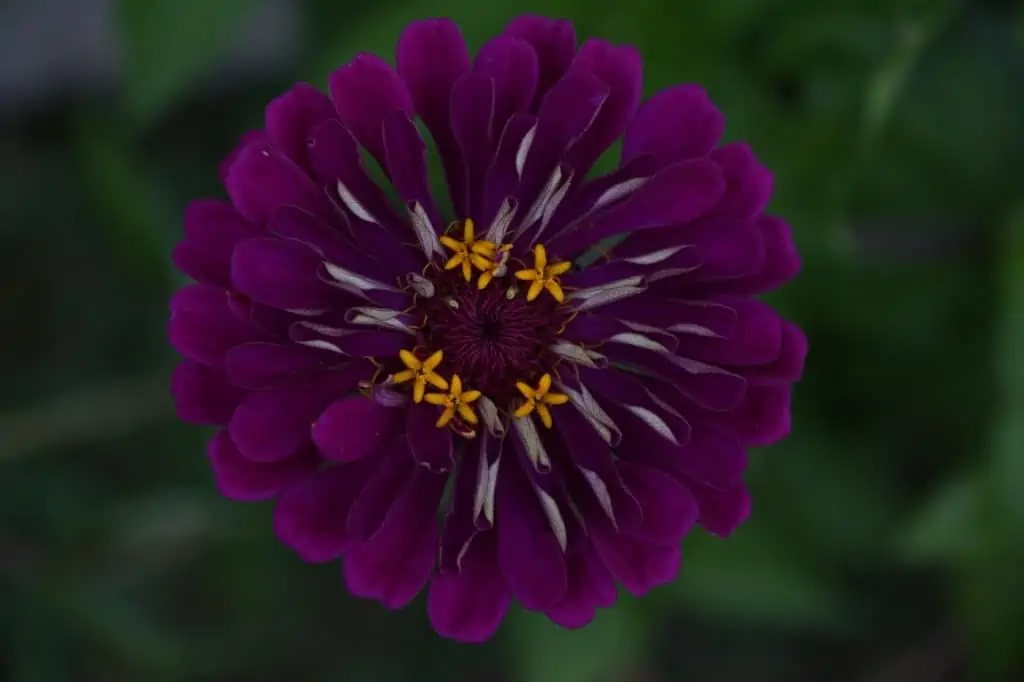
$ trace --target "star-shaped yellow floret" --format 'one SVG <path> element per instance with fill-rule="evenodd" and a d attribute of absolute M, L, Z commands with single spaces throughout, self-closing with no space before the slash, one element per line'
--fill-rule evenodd
<path fill-rule="evenodd" d="M 546 373 L 540 379 L 536 388 L 532 387 L 524 382 L 517 382 L 516 386 L 525 399 L 523 403 L 514 413 L 515 418 L 524 418 L 535 411 L 546 428 L 551 428 L 553 423 L 549 407 L 567 403 L 569 398 L 566 394 L 551 392 L 552 380 L 551 375 Z"/>
<path fill-rule="evenodd" d="M 413 352 L 403 349 L 399 354 L 400 359 L 407 368 L 393 375 L 393 381 L 397 383 L 414 382 L 413 389 L 413 396 L 414 402 L 418 403 L 423 400 L 427 383 L 441 390 L 448 390 L 448 382 L 435 371 L 443 359 L 443 352 L 438 350 L 423 361 L 419 360 Z"/>
<path fill-rule="evenodd" d="M 477 424 L 478 418 L 470 405 L 482 396 L 479 390 L 463 390 L 461 378 L 457 375 L 453 375 L 448 393 L 433 393 L 426 395 L 425 400 L 431 404 L 441 406 L 445 408 L 435 424 L 439 428 L 446 426 L 454 417 L 457 413 L 462 420 L 469 424 Z"/>
<path fill-rule="evenodd" d="M 464 278 L 468 283 L 472 278 L 472 273 L 474 265 L 481 270 L 485 270 L 490 267 L 497 251 L 497 247 L 493 242 L 475 239 L 474 224 L 471 219 L 465 219 L 464 224 L 462 242 L 447 235 L 440 236 L 441 243 L 455 253 L 444 265 L 445 270 L 451 270 L 461 266 Z"/>
<path fill-rule="evenodd" d="M 511 245 L 503 245 L 497 249 L 496 254 L 489 259 L 479 255 L 474 257 L 473 263 L 481 272 L 477 282 L 479 290 L 483 290 L 494 278 L 505 274 L 506 268 L 507 255 L 512 247 Z"/>
<path fill-rule="evenodd" d="M 533 301 L 540 295 L 541 291 L 546 290 L 560 303 L 566 299 L 557 278 L 571 268 L 571 263 L 567 261 L 548 264 L 546 249 L 539 244 L 534 247 L 534 267 L 515 272 L 516 279 L 532 282 L 526 296 L 528 301 Z"/>

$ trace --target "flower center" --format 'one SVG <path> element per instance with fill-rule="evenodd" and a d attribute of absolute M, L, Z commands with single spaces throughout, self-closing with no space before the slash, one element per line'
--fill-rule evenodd
<path fill-rule="evenodd" d="M 434 297 L 421 301 L 414 316 L 426 320 L 421 332 L 424 347 L 443 351 L 445 363 L 452 373 L 460 375 L 467 385 L 477 388 L 497 403 L 504 403 L 519 395 L 515 383 L 550 372 L 555 360 L 549 349 L 568 316 L 553 298 L 527 301 L 520 287 L 509 280 L 494 283 L 481 291 L 474 282 L 467 283 L 459 275 L 447 274 L 434 281 L 438 291 Z"/>

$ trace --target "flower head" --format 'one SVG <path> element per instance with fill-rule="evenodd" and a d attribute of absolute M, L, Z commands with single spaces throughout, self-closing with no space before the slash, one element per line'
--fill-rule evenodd
<path fill-rule="evenodd" d="M 791 384 L 800 377 L 807 344 L 802 333 L 755 297 L 792 279 L 800 266 L 786 223 L 765 213 L 772 179 L 745 144 L 719 145 L 724 119 L 697 85 L 676 86 L 641 102 L 641 64 L 635 50 L 592 39 L 577 47 L 571 23 L 530 16 L 517 19 L 472 58 L 453 22 L 436 20 L 411 24 L 399 39 L 396 69 L 374 55 L 362 54 L 330 76 L 329 94 L 299 84 L 268 105 L 263 129 L 249 134 L 220 169 L 230 201 L 206 200 L 190 204 L 174 262 L 198 283 L 177 293 L 171 303 L 170 341 L 184 357 L 172 380 L 181 418 L 222 427 L 208 448 L 218 487 L 235 500 L 275 499 L 276 534 L 309 561 L 342 560 L 348 590 L 398 609 L 427 587 L 430 619 L 438 633 L 462 640 L 483 641 L 497 629 L 512 598 L 566 627 L 580 627 L 615 601 L 617 582 L 636 595 L 676 579 L 682 539 L 695 524 L 724 537 L 750 513 L 742 478 L 748 447 L 776 442 L 788 432 Z M 414 119 L 426 125 L 443 161 L 455 215 L 443 216 L 428 188 L 426 149 Z M 605 176 L 587 178 L 592 164 L 621 137 L 620 167 Z M 364 149 L 385 169 L 391 187 L 377 187 L 361 163 Z"/>

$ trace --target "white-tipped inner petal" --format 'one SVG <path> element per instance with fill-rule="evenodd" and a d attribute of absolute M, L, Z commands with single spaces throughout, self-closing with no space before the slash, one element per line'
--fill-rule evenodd
<path fill-rule="evenodd" d="M 672 246 L 637 256 L 624 258 L 623 260 L 630 263 L 640 265 L 652 265 L 666 260 L 685 248 L 687 246 Z"/>
<path fill-rule="evenodd" d="M 337 283 L 360 292 L 370 290 L 375 290 L 394 291 L 394 288 L 364 276 L 354 273 L 334 264 L 325 261 L 324 265 L 327 272 Z"/>
<path fill-rule="evenodd" d="M 435 254 L 442 254 L 444 253 L 436 232 L 423 206 L 419 202 L 414 202 L 409 209 L 409 215 L 411 224 L 422 249 L 427 258 L 431 258 Z"/>
<path fill-rule="evenodd" d="M 495 510 L 496 486 L 501 458 L 499 457 L 495 462 L 488 467 L 487 472 L 488 477 L 485 496 L 484 500 L 483 511 L 485 517 L 489 523 L 494 524 Z"/>
<path fill-rule="evenodd" d="M 557 166 L 549 177 L 547 182 L 519 226 L 516 234 L 521 234 L 532 226 L 544 213 L 545 208 L 556 192 L 562 177 L 562 171 L 560 166 Z"/>
<path fill-rule="evenodd" d="M 590 368 L 598 368 L 606 366 L 606 357 L 596 352 L 564 340 L 557 340 L 550 346 L 550 350 L 561 357 Z"/>
<path fill-rule="evenodd" d="M 648 178 L 642 177 L 628 180 L 613 186 L 606 190 L 597 200 L 590 210 L 591 213 L 599 210 L 608 205 L 633 193 L 647 182 Z"/>
<path fill-rule="evenodd" d="M 562 392 L 568 395 L 572 404 L 592 426 L 609 446 L 615 446 L 621 438 L 621 433 L 611 418 L 601 407 L 585 387 L 581 386 L 579 392 L 559 381 L 559 387 Z"/>
<path fill-rule="evenodd" d="M 504 436 L 505 430 L 496 406 L 490 399 L 482 395 L 476 404 L 484 423 L 491 435 L 498 437 Z"/>
<path fill-rule="evenodd" d="M 604 482 L 594 471 L 580 467 L 580 470 L 596 496 L 600 505 L 612 522 L 616 523 L 612 502 L 607 485 Z"/>
<path fill-rule="evenodd" d="M 666 328 L 667 332 L 680 333 L 708 337 L 720 337 L 720 335 L 709 329 L 700 325 L 689 323 L 677 323 Z"/>
<path fill-rule="evenodd" d="M 474 521 L 480 517 L 484 510 L 487 498 L 490 480 L 489 469 L 487 462 L 486 450 L 487 446 L 487 437 L 481 437 L 477 461 L 477 469 L 476 484 L 474 494 L 474 500 L 473 515 Z"/>
<path fill-rule="evenodd" d="M 349 324 L 359 325 L 374 326 L 401 331 L 405 333 L 413 334 L 413 330 L 401 319 L 402 313 L 391 309 L 371 307 L 355 307 L 346 312 L 345 319 Z"/>
<path fill-rule="evenodd" d="M 536 132 L 537 125 L 535 124 L 526 134 L 521 141 L 516 153 L 515 163 L 517 175 L 521 178 L 525 167 L 529 152 L 532 146 Z"/>
<path fill-rule="evenodd" d="M 513 221 L 517 212 L 516 202 L 512 199 L 506 198 L 502 203 L 498 212 L 485 235 L 485 240 L 489 241 L 497 245 L 501 245 L 505 237 L 509 227 Z"/>
<path fill-rule="evenodd" d="M 534 486 L 535 490 L 543 511 L 548 521 L 549 526 L 554 534 L 563 552 L 567 549 L 567 527 L 557 503 L 552 496 L 538 486 Z"/>
<path fill-rule="evenodd" d="M 365 222 L 377 224 L 377 220 L 355 197 L 340 180 L 337 183 L 337 190 L 339 197 L 346 208 L 359 219 Z"/>
<path fill-rule="evenodd" d="M 670 350 L 660 343 L 648 337 L 641 334 L 630 332 L 623 332 L 612 336 L 607 340 L 610 342 L 615 342 L 665 354 L 671 354 Z"/>
<path fill-rule="evenodd" d="M 533 420 L 528 417 L 514 419 L 515 427 L 526 450 L 528 458 L 538 472 L 550 471 L 551 465 L 550 459 L 542 443 Z"/>
<path fill-rule="evenodd" d="M 640 406 L 632 405 L 625 405 L 625 408 L 643 421 L 657 433 L 674 444 L 680 445 L 668 424 L 658 415 L 652 411 Z"/>
<path fill-rule="evenodd" d="M 432 298 L 436 291 L 436 288 L 433 282 L 419 274 L 415 273 L 410 273 L 407 277 L 408 284 L 417 294 L 425 298 Z"/>

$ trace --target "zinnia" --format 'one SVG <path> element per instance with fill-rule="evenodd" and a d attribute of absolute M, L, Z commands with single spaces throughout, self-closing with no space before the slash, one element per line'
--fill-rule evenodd
<path fill-rule="evenodd" d="M 230 201 L 203 200 L 190 204 L 174 263 L 198 282 L 173 296 L 170 341 L 184 357 L 173 375 L 173 390 L 182 419 L 222 427 L 208 448 L 219 490 L 237 500 L 275 499 L 276 534 L 308 561 L 341 560 L 349 592 L 400 609 L 429 584 L 428 613 L 438 634 L 466 641 L 484 641 L 496 631 L 512 599 L 565 627 L 581 627 L 616 600 L 617 582 L 636 596 L 676 579 L 683 538 L 694 524 L 727 536 L 749 515 L 750 501 L 742 479 L 748 447 L 776 442 L 789 431 L 791 384 L 800 377 L 807 345 L 802 332 L 755 297 L 794 277 L 800 265 L 786 222 L 764 214 L 773 181 L 745 144 L 718 145 L 725 123 L 701 87 L 681 84 L 641 102 L 641 60 L 635 49 L 590 39 L 578 47 L 571 23 L 525 15 L 471 57 L 456 25 L 444 19 L 412 23 L 398 41 L 396 67 L 365 53 L 331 74 L 328 94 L 300 83 L 267 106 L 264 129 L 250 132 L 220 170 Z M 450 190 L 451 216 L 428 190 L 427 146 L 417 129 L 417 116 L 436 144 Z M 611 174 L 588 178 L 588 169 L 621 137 L 621 163 Z M 364 166 L 363 151 L 378 162 L 391 187 L 379 187 Z"/>

